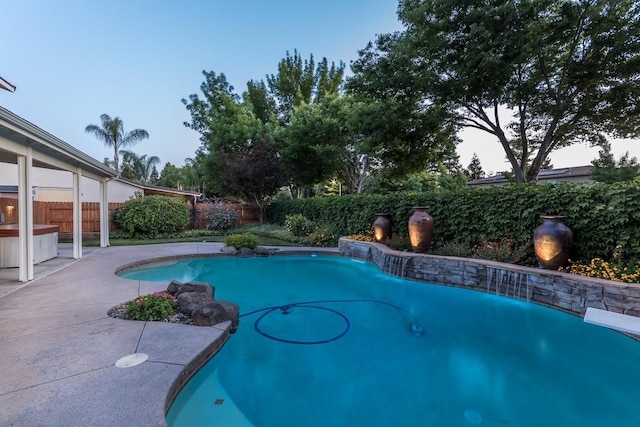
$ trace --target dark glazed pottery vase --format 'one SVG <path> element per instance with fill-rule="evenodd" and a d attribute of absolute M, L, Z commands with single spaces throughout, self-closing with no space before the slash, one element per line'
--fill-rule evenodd
<path fill-rule="evenodd" d="M 535 254 L 540 267 L 552 270 L 556 270 L 567 263 L 573 239 L 573 233 L 571 229 L 563 223 L 564 216 L 541 216 L 543 222 L 534 232 L 534 244 Z"/>
<path fill-rule="evenodd" d="M 408 225 L 409 237 L 413 252 L 420 253 L 425 253 L 429 248 L 433 236 L 434 222 L 433 218 L 427 212 L 428 208 L 423 206 L 413 207 L 415 213 L 409 218 Z"/>
<path fill-rule="evenodd" d="M 375 240 L 378 242 L 383 242 L 391 238 L 391 220 L 389 214 L 385 213 L 377 213 L 377 218 L 374 222 L 373 225 Z"/>

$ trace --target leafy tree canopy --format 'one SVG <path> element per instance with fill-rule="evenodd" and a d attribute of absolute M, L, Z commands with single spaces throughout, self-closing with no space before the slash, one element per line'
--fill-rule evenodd
<path fill-rule="evenodd" d="M 355 75 L 347 84 L 348 89 L 371 97 L 402 100 L 429 111 L 439 111 L 454 127 L 474 127 L 494 135 L 502 146 L 518 183 L 534 181 L 550 153 L 557 149 L 584 140 L 600 145 L 608 135 L 637 136 L 639 132 L 640 102 L 640 3 L 632 0 L 524 0 L 515 2 L 508 0 L 400 0 L 398 14 L 405 27 L 405 31 L 379 36 L 375 44 L 368 44 L 352 67 Z M 505 117 L 504 106 L 513 118 Z"/>
<path fill-rule="evenodd" d="M 202 145 L 198 151 L 200 170 L 206 170 L 204 180 L 210 193 L 227 194 L 234 192 L 222 178 L 225 167 L 219 155 L 221 150 L 229 155 L 233 152 L 247 149 L 255 141 L 266 138 L 272 138 L 279 129 L 290 123 L 294 107 L 320 102 L 324 98 L 337 94 L 342 84 L 345 64 L 330 64 L 325 57 L 317 66 L 312 56 L 304 62 L 296 50 L 293 56 L 287 52 L 287 56 L 279 62 L 277 73 L 266 76 L 267 82 L 251 80 L 247 84 L 247 90 L 240 96 L 234 92 L 234 87 L 228 83 L 225 75 L 204 71 L 205 80 L 200 87 L 202 93 L 192 95 L 182 101 L 191 115 L 191 122 L 183 123 L 188 127 L 200 133 Z M 302 161 L 309 162 L 305 157 Z"/>
<path fill-rule="evenodd" d="M 303 61 L 301 55 L 295 50 L 293 56 L 287 51 L 286 56 L 278 63 L 278 73 L 266 76 L 268 91 L 275 106 L 278 118 L 283 125 L 288 123 L 295 107 L 305 104 L 318 103 L 328 96 L 338 94 L 343 82 L 345 64 L 341 62 L 337 66 L 333 62 L 330 66 L 327 59 L 323 58 L 316 67 L 312 54 L 309 59 Z"/>
<path fill-rule="evenodd" d="M 248 104 L 241 102 L 241 98 L 234 91 L 234 87 L 228 83 L 224 74 L 203 71 L 205 79 L 201 86 L 202 95 L 194 94 L 190 95 L 188 100 L 181 100 L 191 115 L 192 121 L 183 123 L 188 127 L 200 133 L 202 143 L 197 155 L 202 158 L 202 162 L 207 173 L 206 179 L 209 184 L 209 191 L 219 194 L 225 194 L 231 191 L 222 179 L 222 173 L 224 168 L 217 153 L 222 149 L 229 152 L 247 147 L 251 141 L 261 138 L 270 129 L 253 112 Z"/>
<path fill-rule="evenodd" d="M 267 139 L 258 139 L 247 146 L 233 151 L 228 152 L 222 147 L 218 154 L 223 165 L 222 178 L 235 195 L 248 202 L 254 204 L 260 208 L 260 222 L 264 223 L 264 210 L 271 197 L 275 195 L 284 184 L 280 166 L 280 161 L 275 146 Z"/>
<path fill-rule="evenodd" d="M 606 143 L 599 152 L 599 157 L 591 162 L 594 167 L 591 177 L 594 181 L 606 183 L 612 183 L 633 180 L 640 175 L 640 165 L 636 157 L 630 157 L 629 152 L 627 152 L 616 161 L 610 149 L 610 144 Z"/>
<path fill-rule="evenodd" d="M 160 176 L 157 183 L 158 185 L 170 188 L 183 189 L 182 183 L 183 182 L 179 168 L 168 161 L 164 166 L 160 173 Z"/>
<path fill-rule="evenodd" d="M 121 176 L 144 183 L 150 183 L 152 171 L 154 170 L 156 164 L 160 162 L 160 159 L 156 156 L 152 156 L 144 155 L 140 156 L 131 151 L 121 150 L 120 153 L 122 156 L 122 165 Z"/>
<path fill-rule="evenodd" d="M 448 114 L 443 108 L 428 108 L 421 104 L 421 98 L 414 95 L 406 99 L 390 98 L 369 99 L 356 93 L 352 96 L 341 94 L 344 65 L 329 64 L 325 57 L 316 67 L 314 59 L 305 60 L 296 52 L 279 61 L 277 73 L 267 76 L 267 82 L 253 80 L 248 82 L 246 91 L 239 97 L 223 75 L 205 71 L 200 94 L 194 94 L 183 101 L 192 118 L 185 126 L 200 132 L 202 144 L 198 152 L 208 192 L 221 195 L 230 194 L 235 191 L 223 177 L 227 168 L 219 156 L 223 152 L 230 157 L 233 152 L 246 150 L 259 140 L 267 139 L 275 143 L 285 180 L 294 195 L 304 194 L 306 189 L 327 180 L 334 180 L 344 187 L 344 193 L 360 193 L 372 174 L 384 174 L 390 179 L 397 179 L 440 163 L 447 157 L 455 155 L 455 127 L 447 120 Z"/>

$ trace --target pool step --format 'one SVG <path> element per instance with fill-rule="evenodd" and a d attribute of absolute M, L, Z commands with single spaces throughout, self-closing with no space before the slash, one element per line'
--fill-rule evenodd
<path fill-rule="evenodd" d="M 606 327 L 625 332 L 637 335 L 640 335 L 640 318 L 634 316 L 588 307 L 584 317 L 584 322 Z"/>

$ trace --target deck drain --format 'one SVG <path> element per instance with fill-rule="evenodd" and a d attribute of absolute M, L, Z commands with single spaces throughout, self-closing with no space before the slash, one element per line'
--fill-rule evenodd
<path fill-rule="evenodd" d="M 116 367 L 121 368 L 127 368 L 135 366 L 140 364 L 144 362 L 148 359 L 149 355 L 142 353 L 134 353 L 136 354 L 131 354 L 123 357 L 118 360 L 115 364 Z"/>

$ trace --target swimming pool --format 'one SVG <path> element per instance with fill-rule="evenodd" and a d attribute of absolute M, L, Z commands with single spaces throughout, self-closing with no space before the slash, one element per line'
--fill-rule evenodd
<path fill-rule="evenodd" d="M 216 297 L 240 304 L 241 313 L 240 327 L 220 351 L 181 391 L 166 417 L 169 426 L 301 426 L 390 426 L 468 426 L 473 425 L 512 426 L 640 426 L 640 411 L 635 410 L 640 397 L 640 343 L 614 331 L 583 323 L 582 319 L 549 308 L 493 294 L 403 280 L 383 274 L 373 265 L 345 258 L 301 256 L 263 258 L 218 258 L 185 260 L 126 272 L 122 276 L 142 280 L 207 280 L 216 287 Z"/>

